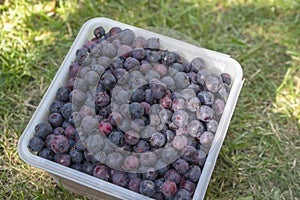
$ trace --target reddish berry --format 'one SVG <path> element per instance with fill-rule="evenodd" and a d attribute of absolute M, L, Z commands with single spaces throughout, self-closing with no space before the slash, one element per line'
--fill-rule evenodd
<path fill-rule="evenodd" d="M 105 134 L 103 135 L 108 135 L 110 132 L 111 134 L 111 132 L 113 128 L 111 124 L 111 123 L 103 121 L 104 122 L 100 122 L 98 126 L 99 129 L 101 133 Z"/>

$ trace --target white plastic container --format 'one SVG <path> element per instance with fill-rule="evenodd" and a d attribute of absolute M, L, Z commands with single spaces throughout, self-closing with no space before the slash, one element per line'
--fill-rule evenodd
<path fill-rule="evenodd" d="M 101 25 L 107 30 L 114 26 L 118 26 L 122 28 L 128 28 L 135 31 L 136 35 L 143 35 L 145 38 L 154 37 L 160 38 L 161 44 L 163 49 L 174 50 L 178 52 L 189 61 L 193 58 L 199 56 L 209 57 L 213 64 L 223 72 L 230 74 L 232 79 L 232 86 L 226 106 L 220 121 L 218 129 L 215 135 L 215 138 L 209 153 L 193 198 L 193 200 L 203 199 L 210 179 L 221 147 L 223 142 L 241 89 L 243 84 L 243 73 L 241 67 L 238 62 L 233 59 L 228 55 L 205 49 L 168 37 L 155 33 L 141 29 L 122 23 L 106 18 L 95 18 L 86 22 L 82 27 L 57 73 L 23 133 L 18 144 L 18 151 L 21 158 L 26 162 L 31 165 L 46 171 L 50 173 L 56 181 L 61 183 L 67 190 L 89 197 L 96 199 L 126 199 L 130 200 L 139 199 L 152 199 L 129 190 L 86 174 L 58 164 L 54 162 L 39 157 L 31 153 L 27 146 L 34 133 L 34 128 L 38 123 L 47 119 L 49 113 L 48 109 L 55 96 L 57 89 L 66 83 L 70 64 L 74 60 L 75 56 L 76 50 L 82 47 L 85 42 L 92 38 L 94 28 Z"/>

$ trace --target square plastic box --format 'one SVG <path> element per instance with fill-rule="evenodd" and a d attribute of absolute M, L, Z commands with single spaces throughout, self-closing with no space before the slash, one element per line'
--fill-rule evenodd
<path fill-rule="evenodd" d="M 219 68 L 221 72 L 225 72 L 231 75 L 232 81 L 231 90 L 226 105 L 225 109 L 219 123 L 219 126 L 209 153 L 196 189 L 193 196 L 193 200 L 203 199 L 213 171 L 219 152 L 223 142 L 241 89 L 243 84 L 243 73 L 240 64 L 228 55 L 202 48 L 159 34 L 135 27 L 106 18 L 93 18 L 84 24 L 55 76 L 43 98 L 24 131 L 18 143 L 18 151 L 20 156 L 24 161 L 33 166 L 41 169 L 51 174 L 56 182 L 60 182 L 66 189 L 72 192 L 96 199 L 123 199 L 134 200 L 143 199 L 145 200 L 150 198 L 121 187 L 86 174 L 61 165 L 37 156 L 31 153 L 27 146 L 34 133 L 34 128 L 39 122 L 46 121 L 49 113 L 48 109 L 55 97 L 56 92 L 58 88 L 64 85 L 67 81 L 69 67 L 75 58 L 76 50 L 82 47 L 85 42 L 92 38 L 93 30 L 98 26 L 102 26 L 107 30 L 115 26 L 122 28 L 128 28 L 134 31 L 137 36 L 140 35 L 146 38 L 155 37 L 160 39 L 161 43 L 162 49 L 174 50 L 178 52 L 189 61 L 195 57 L 209 57 L 215 67 Z"/>

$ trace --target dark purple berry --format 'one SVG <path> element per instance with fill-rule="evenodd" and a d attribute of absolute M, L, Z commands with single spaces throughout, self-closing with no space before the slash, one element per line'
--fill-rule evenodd
<path fill-rule="evenodd" d="M 156 200 L 164 200 L 163 194 L 161 192 L 157 192 L 151 197 L 154 198 Z"/>
<path fill-rule="evenodd" d="M 52 134 L 57 135 L 65 135 L 65 129 L 63 128 L 65 128 L 71 125 L 71 124 L 65 121 L 64 122 L 62 125 L 62 127 L 58 127 L 54 128 Z"/>
<path fill-rule="evenodd" d="M 123 68 L 124 60 L 122 58 L 118 57 L 119 58 L 115 58 L 110 65 L 111 65 L 112 69 L 111 67 L 112 70 Z M 116 76 L 115 73 L 114 75 Z"/>
<path fill-rule="evenodd" d="M 134 152 L 139 153 L 143 153 L 149 150 L 150 150 L 150 146 L 149 143 L 144 140 L 140 140 L 134 147 L 133 146 Z"/>
<path fill-rule="evenodd" d="M 125 142 L 124 133 L 120 131 L 112 131 L 114 132 L 110 133 L 109 138 L 110 142 L 111 142 L 115 145 L 119 147 L 123 146 Z"/>
<path fill-rule="evenodd" d="M 105 90 L 109 90 L 113 89 L 116 83 L 116 79 L 112 73 L 106 72 L 108 73 L 104 73 L 100 79 L 100 83 L 103 89 Z"/>
<path fill-rule="evenodd" d="M 159 73 L 160 76 L 162 77 L 167 75 L 168 71 L 168 69 L 166 65 L 162 64 L 156 64 L 153 66 L 153 70 L 154 70 Z"/>
<path fill-rule="evenodd" d="M 166 51 L 162 56 L 162 63 L 166 65 L 171 65 L 175 62 L 177 61 L 178 57 L 178 55 L 173 52 L 170 52 Z"/>
<path fill-rule="evenodd" d="M 130 99 L 131 102 L 142 102 L 144 100 L 145 96 L 145 91 L 142 89 L 136 89 L 133 93 Z"/>
<path fill-rule="evenodd" d="M 151 146 L 156 148 L 163 147 L 165 145 L 166 141 L 166 137 L 164 136 L 165 135 L 159 132 L 154 133 L 151 137 L 150 142 Z"/>
<path fill-rule="evenodd" d="M 132 48 L 131 46 L 125 45 L 121 45 L 120 47 L 119 45 L 117 52 L 118 56 L 119 56 L 124 59 L 125 59 L 131 56 Z"/>
<path fill-rule="evenodd" d="M 110 113 L 111 113 L 111 105 L 110 104 L 104 107 L 101 107 L 98 112 L 99 114 L 100 115 L 105 118 L 108 118 Z"/>
<path fill-rule="evenodd" d="M 57 90 L 56 95 L 57 100 L 66 102 L 69 101 L 69 95 L 71 91 L 70 88 L 66 87 L 61 87 Z"/>
<path fill-rule="evenodd" d="M 165 166 L 159 169 L 158 170 L 160 176 L 164 176 L 166 172 L 170 169 L 170 165 L 165 165 L 167 166 L 161 165 L 163 166 Z"/>
<path fill-rule="evenodd" d="M 179 72 L 184 72 L 184 68 L 182 64 L 177 63 L 173 63 L 172 68 Z"/>
<path fill-rule="evenodd" d="M 81 48 L 77 50 L 76 53 L 76 58 L 77 62 L 81 65 L 85 58 L 87 57 L 88 53 L 88 49 L 84 48 Z"/>
<path fill-rule="evenodd" d="M 185 135 L 181 135 L 177 134 L 174 138 L 172 144 L 175 149 L 180 150 L 187 146 L 188 144 L 188 139 Z"/>
<path fill-rule="evenodd" d="M 124 68 L 129 71 L 130 70 L 140 65 L 140 63 L 137 59 L 132 57 L 128 57 L 128 59 L 127 57 L 124 63 Z"/>
<path fill-rule="evenodd" d="M 147 172 L 143 173 L 143 179 L 146 180 L 150 180 L 154 181 L 158 178 L 159 174 L 157 170 L 153 169 L 148 169 Z"/>
<path fill-rule="evenodd" d="M 76 163 L 80 163 L 84 158 L 84 157 L 83 153 L 79 151 L 76 149 L 71 149 L 69 153 L 71 157 L 72 162 Z"/>
<path fill-rule="evenodd" d="M 200 134 L 204 132 L 205 128 L 203 124 L 198 120 L 193 120 L 191 121 L 190 121 L 187 127 L 188 132 L 191 136 L 195 137 Z"/>
<path fill-rule="evenodd" d="M 193 194 L 195 190 L 195 186 L 196 187 L 194 183 L 188 180 L 184 180 L 184 181 L 180 183 L 180 187 L 178 188 L 183 189 L 189 192 L 190 195 L 194 195 Z"/>
<path fill-rule="evenodd" d="M 162 152 L 162 157 L 165 162 L 170 163 L 175 161 L 178 157 L 178 152 L 172 147 L 165 147 Z"/>
<path fill-rule="evenodd" d="M 181 183 L 180 182 L 181 177 L 177 172 L 175 169 L 169 169 L 164 176 L 165 180 L 169 180 L 175 182 L 177 184 Z"/>
<path fill-rule="evenodd" d="M 132 57 L 136 59 L 141 60 L 145 57 L 146 53 L 144 49 L 142 48 L 137 48 L 133 49 L 132 53 Z"/>
<path fill-rule="evenodd" d="M 197 73 L 199 71 L 203 69 L 204 69 L 205 65 L 204 60 L 202 58 L 198 57 L 197 57 L 193 59 L 190 64 L 191 64 L 191 70 Z"/>
<path fill-rule="evenodd" d="M 211 146 L 214 138 L 214 134 L 208 131 L 206 131 L 200 135 L 199 142 L 203 145 L 207 146 Z"/>
<path fill-rule="evenodd" d="M 181 158 L 182 158 L 187 161 L 194 161 L 197 157 L 198 153 L 195 147 L 191 146 L 186 146 L 183 150 L 182 148 L 181 154 Z"/>
<path fill-rule="evenodd" d="M 61 126 L 64 130 L 67 126 L 72 125 L 70 122 L 65 120 L 62 125 L 63 126 Z"/>
<path fill-rule="evenodd" d="M 66 153 L 69 149 L 70 148 L 70 144 L 68 138 L 63 135 L 55 135 L 55 137 L 53 139 L 51 146 L 51 148 L 55 153 L 60 154 Z"/>
<path fill-rule="evenodd" d="M 140 133 L 143 129 L 144 131 L 145 125 L 145 120 L 143 119 L 134 119 L 131 123 L 131 128 L 132 130 L 137 132 Z"/>
<path fill-rule="evenodd" d="M 167 143 L 168 143 L 172 142 L 176 134 L 175 132 L 171 130 L 167 130 L 165 133 L 167 141 Z"/>
<path fill-rule="evenodd" d="M 98 27 L 94 29 L 94 33 L 95 37 L 100 38 L 104 36 L 105 34 L 105 29 L 101 26 Z"/>
<path fill-rule="evenodd" d="M 172 99 L 168 96 L 166 96 L 159 100 L 161 106 L 166 109 L 170 109 L 172 106 Z"/>
<path fill-rule="evenodd" d="M 207 122 L 213 118 L 214 110 L 210 107 L 206 105 L 202 105 L 200 108 L 200 110 L 196 112 L 196 115 L 198 119 L 202 121 Z"/>
<path fill-rule="evenodd" d="M 175 195 L 177 191 L 177 187 L 175 182 L 168 180 L 167 180 L 162 184 L 160 189 L 162 193 L 163 193 L 165 197 L 169 198 L 175 196 Z"/>
<path fill-rule="evenodd" d="M 190 73 L 191 68 L 191 64 L 189 62 L 185 61 L 184 61 L 180 64 L 183 66 L 184 70 L 184 72 L 188 73 L 189 71 Z"/>
<path fill-rule="evenodd" d="M 59 164 L 66 166 L 70 166 L 71 162 L 71 158 L 69 154 L 56 154 L 54 157 L 55 162 L 57 162 Z"/>
<path fill-rule="evenodd" d="M 64 119 L 68 120 L 72 114 L 73 113 L 72 108 L 72 103 L 69 102 L 65 104 L 62 108 L 61 113 L 64 118 Z"/>
<path fill-rule="evenodd" d="M 34 152 L 38 152 L 42 150 L 44 146 L 44 141 L 39 137 L 35 137 L 37 136 L 33 137 L 32 137 L 29 142 L 29 145 L 28 146 L 30 150 Z"/>
<path fill-rule="evenodd" d="M 157 63 L 160 59 L 159 55 L 158 54 L 156 51 L 146 51 L 146 60 L 150 63 Z"/>
<path fill-rule="evenodd" d="M 143 105 L 139 104 L 141 103 L 133 102 L 135 103 L 131 103 L 129 106 L 129 111 L 131 115 L 132 118 L 141 118 L 144 114 L 144 109 Z"/>
<path fill-rule="evenodd" d="M 189 168 L 189 165 L 187 161 L 183 159 L 180 158 L 178 159 L 173 163 L 172 164 L 172 165 L 176 171 L 180 174 L 182 174 L 186 173 Z"/>
<path fill-rule="evenodd" d="M 130 45 L 132 44 L 135 37 L 135 33 L 131 30 L 129 29 L 125 29 L 118 34 L 118 38 L 122 44 Z"/>
<path fill-rule="evenodd" d="M 199 92 L 197 96 L 202 104 L 208 105 L 212 105 L 214 101 L 214 94 L 208 91 L 202 91 L 200 92 Z"/>
<path fill-rule="evenodd" d="M 149 180 L 143 180 L 140 184 L 139 192 L 142 194 L 150 197 L 154 195 L 156 191 L 155 188 L 155 183 L 153 181 Z"/>
<path fill-rule="evenodd" d="M 174 200 L 192 200 L 191 196 L 189 192 L 183 189 L 180 189 L 176 194 L 174 198 Z"/>
<path fill-rule="evenodd" d="M 222 73 L 221 75 L 223 82 L 224 83 L 228 85 L 232 84 L 231 83 L 231 76 L 227 73 Z"/>
<path fill-rule="evenodd" d="M 48 120 L 49 122 L 52 126 L 53 127 L 57 127 L 61 126 L 64 120 L 64 119 L 60 113 L 51 113 L 49 116 Z"/>
<path fill-rule="evenodd" d="M 137 133 L 133 131 L 128 131 L 126 132 L 125 133 L 125 139 L 126 143 L 130 145 L 134 145 L 138 143 L 140 139 L 140 135 Z"/>
<path fill-rule="evenodd" d="M 190 80 L 188 75 L 184 72 L 180 72 L 176 73 L 176 74 L 174 78 L 176 87 L 176 88 L 180 89 L 184 89 L 185 88 L 190 84 Z"/>
<path fill-rule="evenodd" d="M 123 165 L 123 161 L 124 159 L 121 153 L 117 152 L 112 152 L 108 154 L 107 159 L 107 165 L 112 168 L 121 168 Z"/>
<path fill-rule="evenodd" d="M 119 33 L 123 30 L 119 27 L 113 27 L 109 30 L 108 35 L 110 37 L 120 34 Z"/>
<path fill-rule="evenodd" d="M 151 89 L 149 89 L 145 91 L 145 101 L 149 104 L 153 104 L 154 98 L 153 94 L 152 93 Z"/>
<path fill-rule="evenodd" d="M 38 124 L 35 127 L 35 136 L 39 137 L 43 139 L 45 139 L 48 135 L 52 133 L 53 129 L 51 125 L 47 122 L 42 122 Z"/>
<path fill-rule="evenodd" d="M 122 187 L 126 187 L 127 185 L 127 176 L 125 172 L 117 171 L 115 170 L 112 175 L 111 177 L 112 181 L 112 183 L 118 185 Z"/>
<path fill-rule="evenodd" d="M 147 43 L 146 39 L 145 38 L 141 36 L 137 36 L 133 41 L 132 47 L 133 46 L 135 48 L 145 48 Z"/>
<path fill-rule="evenodd" d="M 80 65 L 76 62 L 75 62 L 71 64 L 69 68 L 69 76 L 72 77 L 76 77 L 80 69 Z"/>
<path fill-rule="evenodd" d="M 193 166 L 190 166 L 189 170 L 186 172 L 185 177 L 189 180 L 193 182 L 198 182 L 201 175 L 201 169 L 200 167 L 196 165 L 191 165 Z"/>
<path fill-rule="evenodd" d="M 95 165 L 92 161 L 88 161 L 84 163 L 82 167 L 83 171 L 84 172 L 90 175 L 93 175 L 94 167 L 95 169 Z"/>
<path fill-rule="evenodd" d="M 114 58 L 116 56 L 117 52 L 117 48 L 114 47 L 113 44 L 109 43 L 104 43 L 106 44 L 103 44 L 102 52 L 102 56 L 105 56 L 110 58 Z"/>
<path fill-rule="evenodd" d="M 110 177 L 110 172 L 109 168 L 103 165 L 98 165 L 94 168 L 93 172 L 93 176 L 94 176 L 103 180 L 108 181 Z"/>
<path fill-rule="evenodd" d="M 149 85 L 150 87 L 152 96 L 156 99 L 161 99 L 166 94 L 167 90 L 165 86 L 155 83 L 150 83 Z"/>
<path fill-rule="evenodd" d="M 220 99 L 216 99 L 212 105 L 212 109 L 214 110 L 214 114 L 218 116 L 222 114 L 225 108 L 225 103 L 224 101 Z"/>
<path fill-rule="evenodd" d="M 214 93 L 218 92 L 222 85 L 222 83 L 221 78 L 215 75 L 210 75 L 205 78 L 205 82 L 204 84 L 207 90 L 212 92 Z"/>
<path fill-rule="evenodd" d="M 207 131 L 214 133 L 216 133 L 218 126 L 218 122 L 216 120 L 212 119 L 213 120 L 208 121 L 206 124 Z"/>
<path fill-rule="evenodd" d="M 83 152 L 85 148 L 81 140 L 79 139 L 80 138 L 76 139 L 75 143 L 75 147 L 77 150 L 82 152 L 82 150 Z"/>
<path fill-rule="evenodd" d="M 166 180 L 162 177 L 160 178 L 159 178 L 154 181 L 156 186 L 156 192 L 160 192 L 160 188 L 161 186 L 165 181 Z"/>
<path fill-rule="evenodd" d="M 204 151 L 200 149 L 199 151 L 198 149 L 198 153 L 196 159 L 195 158 L 194 163 L 201 167 L 203 167 L 205 163 L 207 155 Z"/>
<path fill-rule="evenodd" d="M 67 86 L 72 90 L 73 90 L 76 79 L 76 77 L 71 77 L 68 81 Z"/>
<path fill-rule="evenodd" d="M 185 109 L 185 105 L 186 103 L 184 98 L 174 98 L 173 101 L 172 105 L 172 109 L 173 111 Z"/>
<path fill-rule="evenodd" d="M 127 70 L 123 68 L 119 68 L 112 70 L 113 75 L 116 77 L 117 81 L 119 81 L 118 84 L 121 84 L 121 80 L 125 80 L 125 76 L 127 72 Z"/>
<path fill-rule="evenodd" d="M 207 77 L 211 75 L 211 72 L 210 71 L 206 69 L 203 69 L 197 72 L 197 81 L 199 84 L 200 85 L 204 88 L 205 81 Z"/>
<path fill-rule="evenodd" d="M 107 106 L 110 102 L 110 97 L 107 93 L 106 91 L 104 92 L 102 92 L 96 93 L 95 102 L 97 106 L 102 107 L 103 107 Z"/>
<path fill-rule="evenodd" d="M 141 178 L 142 178 L 142 174 L 140 173 L 133 173 L 129 172 L 127 173 L 128 179 Z"/>
<path fill-rule="evenodd" d="M 38 152 L 38 156 L 39 156 L 48 160 L 49 160 L 53 161 L 54 157 L 54 152 L 49 148 L 46 148 L 42 149 L 42 150 Z"/>
<path fill-rule="evenodd" d="M 70 139 L 75 139 L 77 133 L 75 127 L 74 126 L 70 124 L 70 125 L 65 128 L 64 133 L 65 136 Z"/>
<path fill-rule="evenodd" d="M 47 148 L 51 148 L 51 145 L 55 136 L 55 134 L 49 134 L 46 138 L 44 142 L 44 143 Z"/>
<path fill-rule="evenodd" d="M 154 166 L 157 160 L 157 157 L 155 153 L 150 151 L 149 152 L 145 152 L 141 154 L 140 155 L 140 161 L 142 165 L 150 167 Z"/>
<path fill-rule="evenodd" d="M 134 155 L 131 155 L 127 157 L 124 160 L 123 169 L 126 170 L 134 170 L 138 168 L 140 163 L 138 157 Z"/>
<path fill-rule="evenodd" d="M 139 193 L 139 191 L 141 180 L 140 178 L 132 178 L 131 180 L 131 177 L 128 185 L 128 188 L 132 191 Z"/>

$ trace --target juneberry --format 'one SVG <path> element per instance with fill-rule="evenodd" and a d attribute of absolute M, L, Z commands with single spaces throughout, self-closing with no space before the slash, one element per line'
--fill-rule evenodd
<path fill-rule="evenodd" d="M 39 137 L 43 139 L 45 139 L 48 135 L 52 133 L 53 129 L 50 123 L 46 122 L 42 122 L 38 124 L 35 127 L 35 136 Z"/>
<path fill-rule="evenodd" d="M 34 152 L 38 152 L 43 149 L 44 145 L 44 141 L 39 137 L 35 137 L 37 136 L 33 137 L 30 139 L 29 144 L 28 146 L 30 150 Z"/>

